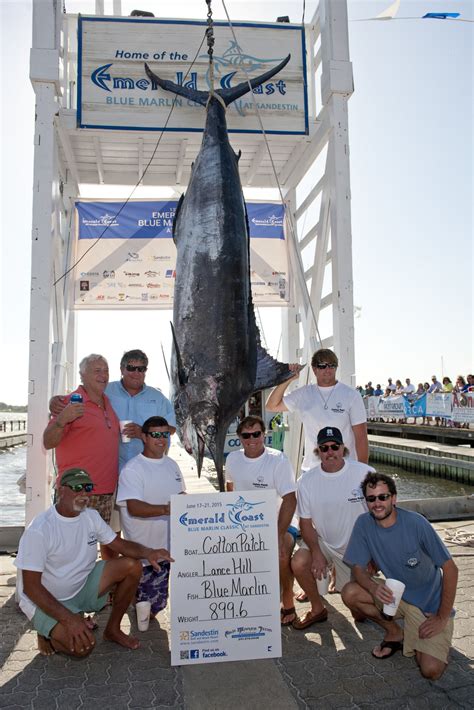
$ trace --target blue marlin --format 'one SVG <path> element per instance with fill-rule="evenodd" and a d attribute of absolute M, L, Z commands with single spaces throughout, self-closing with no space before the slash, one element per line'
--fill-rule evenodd
<path fill-rule="evenodd" d="M 293 376 L 288 366 L 273 359 L 262 346 L 254 312 L 250 283 L 249 228 L 238 168 L 239 155 L 235 154 L 229 142 L 226 121 L 226 107 L 251 89 L 247 82 L 211 94 L 163 80 L 145 65 L 146 73 L 155 86 L 182 96 L 206 107 L 207 117 L 200 150 L 194 163 L 187 192 L 179 200 L 173 226 L 173 235 L 177 251 L 173 322 L 173 350 L 171 366 L 173 397 L 178 433 L 187 451 L 193 455 L 200 475 L 205 448 L 210 453 L 216 466 L 220 490 L 224 491 L 224 444 L 229 425 L 252 393 L 265 388 L 273 387 Z M 276 67 L 249 82 L 252 89 L 269 80 L 287 64 L 289 56 Z"/>

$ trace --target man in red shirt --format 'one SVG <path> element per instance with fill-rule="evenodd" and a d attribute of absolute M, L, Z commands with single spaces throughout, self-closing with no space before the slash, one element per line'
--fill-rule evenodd
<path fill-rule="evenodd" d="M 104 391 L 109 381 L 109 373 L 107 361 L 101 355 L 91 354 L 81 361 L 79 370 L 82 383 L 73 394 L 81 394 L 82 402 L 77 403 L 69 401 L 72 395 L 68 396 L 68 404 L 58 415 L 52 417 L 43 435 L 43 442 L 46 449 L 55 449 L 58 470 L 57 485 L 59 487 L 63 471 L 75 467 L 80 467 L 88 471 L 94 486 L 94 494 L 89 496 L 89 507 L 95 508 L 104 520 L 109 523 L 113 505 L 113 497 L 117 485 L 118 471 L 119 421 Z"/>

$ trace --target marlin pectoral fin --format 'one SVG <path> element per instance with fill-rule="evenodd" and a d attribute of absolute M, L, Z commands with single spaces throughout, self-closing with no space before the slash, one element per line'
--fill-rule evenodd
<path fill-rule="evenodd" d="M 289 369 L 288 364 L 277 361 L 259 344 L 257 346 L 257 371 L 254 391 L 273 387 L 284 382 L 294 376 L 295 372 Z"/>
<path fill-rule="evenodd" d="M 173 323 L 170 323 L 172 331 L 173 342 L 175 351 L 177 367 L 177 371 L 179 384 L 183 387 L 186 385 L 188 378 L 183 364 L 181 355 L 174 328 Z"/>
<path fill-rule="evenodd" d="M 176 235 L 175 237 L 176 226 L 178 215 L 182 205 L 185 195 L 185 193 L 182 193 L 180 197 L 176 208 L 175 215 L 173 221 L 172 229 L 173 239 L 176 245 Z"/>
<path fill-rule="evenodd" d="M 149 78 L 152 82 L 152 88 L 156 88 L 153 84 L 157 85 L 161 88 L 194 101 L 204 106 L 206 106 L 209 94 L 205 91 L 198 91 L 175 83 L 171 81 L 162 79 L 151 70 L 147 63 L 145 63 L 145 70 Z"/>

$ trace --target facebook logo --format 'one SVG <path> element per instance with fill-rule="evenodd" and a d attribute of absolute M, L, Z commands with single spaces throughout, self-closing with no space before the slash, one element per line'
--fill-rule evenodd
<path fill-rule="evenodd" d="M 197 649 L 191 649 L 190 652 L 190 659 L 195 659 L 199 658 L 199 650 Z"/>

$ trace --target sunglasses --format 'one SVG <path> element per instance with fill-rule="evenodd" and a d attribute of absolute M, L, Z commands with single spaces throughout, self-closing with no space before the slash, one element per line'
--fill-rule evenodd
<path fill-rule="evenodd" d="M 155 431 L 151 432 L 147 432 L 146 435 L 151 437 L 155 439 L 166 438 L 170 437 L 169 436 L 169 432 L 162 432 Z"/>
<path fill-rule="evenodd" d="M 78 493 L 84 491 L 87 493 L 93 492 L 94 484 L 90 483 L 81 484 L 81 483 L 78 484 L 63 484 L 67 487 L 70 488 L 73 492 Z"/>
<path fill-rule="evenodd" d="M 373 495 L 369 495 L 365 497 L 366 501 L 369 503 L 373 503 L 377 500 L 381 501 L 385 501 L 392 497 L 392 494 L 388 493 L 383 493 L 385 494 Z"/>
<path fill-rule="evenodd" d="M 241 438 L 246 440 L 252 438 L 258 438 L 262 435 L 262 431 L 256 431 L 254 432 L 242 432 L 240 435 Z"/>
<path fill-rule="evenodd" d="M 342 444 L 335 443 L 334 444 L 326 445 L 320 445 L 319 448 L 321 452 L 325 453 L 330 449 L 333 451 L 338 451 L 341 445 Z"/>
<path fill-rule="evenodd" d="M 320 364 L 316 364 L 316 368 L 321 370 L 328 369 L 336 369 L 337 366 L 333 364 L 323 363 L 318 363 Z"/>
<path fill-rule="evenodd" d="M 143 365 L 137 366 L 135 366 L 127 364 L 125 368 L 128 372 L 137 372 L 143 373 L 147 371 L 147 367 Z"/>

